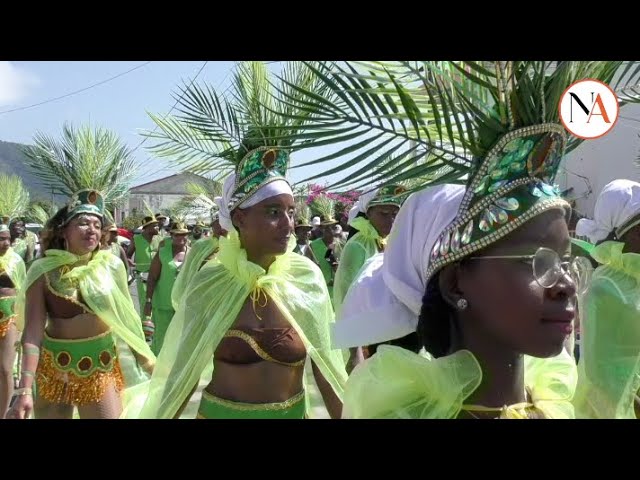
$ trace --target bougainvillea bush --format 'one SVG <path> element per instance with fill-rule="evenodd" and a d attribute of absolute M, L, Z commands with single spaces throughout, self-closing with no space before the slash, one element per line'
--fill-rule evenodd
<path fill-rule="evenodd" d="M 353 205 L 358 199 L 361 193 L 361 192 L 354 190 L 343 192 L 329 192 L 326 185 L 312 184 L 309 187 L 309 194 L 307 198 L 307 202 L 310 206 L 314 199 L 320 195 L 324 195 L 331 199 L 336 201 L 335 215 L 337 220 L 346 220 L 349 211 Z M 313 212 L 314 215 L 317 215 L 317 212 Z"/>

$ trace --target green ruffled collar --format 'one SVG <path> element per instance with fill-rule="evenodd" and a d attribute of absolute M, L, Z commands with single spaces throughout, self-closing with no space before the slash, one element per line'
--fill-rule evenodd
<path fill-rule="evenodd" d="M 97 268 L 110 264 L 112 254 L 108 251 L 102 250 L 95 252 L 91 252 L 85 255 L 79 256 L 65 250 L 50 249 L 45 252 L 45 256 L 56 260 L 57 268 L 63 267 L 63 270 L 60 274 L 60 280 L 79 281 L 87 275 L 92 273 Z M 64 267 L 75 266 L 70 269 Z M 87 262 L 80 265 L 76 265 L 83 262 Z"/>
<path fill-rule="evenodd" d="M 359 234 L 363 236 L 363 238 L 373 240 L 382 241 L 383 239 L 375 228 L 368 219 L 361 217 L 357 217 L 349 223 L 351 226 L 359 231 Z"/>
<path fill-rule="evenodd" d="M 591 256 L 599 263 L 623 272 L 636 278 L 640 278 L 640 254 L 634 253 L 623 253 L 624 243 L 611 241 L 607 241 L 594 247 L 591 252 Z"/>
<path fill-rule="evenodd" d="M 231 274 L 245 284 L 252 290 L 257 287 L 261 287 L 268 283 L 278 283 L 286 280 L 290 266 L 290 254 L 292 254 L 296 244 L 294 236 L 291 236 L 287 252 L 285 254 L 277 256 L 267 272 L 260 266 L 247 260 L 247 251 L 241 247 L 239 236 L 236 232 L 229 232 L 228 237 L 220 237 L 219 242 L 219 251 L 216 258 Z"/>

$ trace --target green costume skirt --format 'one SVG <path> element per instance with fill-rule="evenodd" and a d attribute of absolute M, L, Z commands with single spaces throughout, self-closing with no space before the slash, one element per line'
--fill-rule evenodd
<path fill-rule="evenodd" d="M 198 413 L 196 418 L 201 419 L 301 419 L 305 418 L 305 392 L 303 391 L 291 398 L 283 402 L 260 404 L 240 403 L 219 398 L 203 390 L 202 397 Z"/>

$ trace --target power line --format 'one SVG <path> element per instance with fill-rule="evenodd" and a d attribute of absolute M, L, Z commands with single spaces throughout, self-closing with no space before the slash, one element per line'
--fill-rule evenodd
<path fill-rule="evenodd" d="M 619 118 L 640 123 L 640 120 L 638 119 L 628 117 L 622 116 L 624 115 L 619 115 Z"/>
<path fill-rule="evenodd" d="M 69 97 L 88 90 L 93 88 L 104 84 L 116 79 L 152 63 L 151 61 L 139 65 L 131 69 L 109 78 L 97 83 L 91 85 L 87 87 L 68 93 L 64 95 L 46 100 L 45 101 L 25 106 L 3 111 L 0 111 L 0 115 L 28 109 L 32 108 Z"/>
<path fill-rule="evenodd" d="M 149 170 L 145 172 L 140 174 L 139 177 L 142 177 L 152 173 L 157 173 L 169 170 L 170 167 L 164 167 L 160 169 L 155 171 Z M 216 90 L 220 88 L 224 83 L 234 69 L 230 69 L 221 81 L 220 81 Z M 139 169 L 149 164 L 153 159 L 150 157 L 144 161 L 140 164 Z M 219 95 L 223 98 L 233 85 L 231 84 Z M 182 96 L 181 95 L 165 117 L 165 119 L 177 105 Z M 149 137 L 145 137 L 142 142 L 135 147 L 133 151 L 137 150 Z M 281 61 L 269 61 L 264 63 L 268 65 L 276 63 L 281 63 Z M 191 86 L 197 77 L 204 66 L 204 64 L 200 71 L 196 75 L 187 89 Z M 152 132 L 152 133 L 157 130 L 158 126 L 156 125 Z"/>
<path fill-rule="evenodd" d="M 142 177 L 147 175 L 153 173 L 169 170 L 170 166 L 168 166 L 156 171 L 149 170 L 145 172 L 140 174 L 139 177 Z M 223 78 L 218 84 L 217 88 L 224 84 L 224 83 L 230 74 L 233 69 L 230 69 L 227 73 Z M 148 164 L 153 160 L 151 156 L 141 163 L 139 169 Z M 176 102 L 172 108 L 167 114 L 167 117 L 171 111 L 178 103 L 181 97 Z M 157 130 L 158 127 L 157 124 L 153 131 Z M 222 95 L 223 96 L 229 88 L 229 86 Z M 137 146 L 139 147 L 144 142 L 142 142 Z M 195 79 L 190 83 L 193 84 L 193 83 Z"/>
<path fill-rule="evenodd" d="M 205 61 L 197 73 L 191 81 L 187 89 L 191 87 L 206 65 L 207 65 L 208 61 Z M 174 104 L 166 115 L 165 118 L 170 114 L 177 105 L 181 99 L 184 93 L 180 95 Z M 144 144 L 149 137 L 145 137 L 132 151 L 133 154 L 142 144 Z M 152 131 L 152 133 L 157 130 L 158 126 L 156 126 Z"/>
<path fill-rule="evenodd" d="M 173 110 L 178 104 L 185 92 L 191 87 L 206 65 L 207 65 L 208 61 L 205 61 L 191 81 L 189 85 L 177 99 L 169 111 L 165 116 L 165 119 Z M 151 156 L 137 166 L 139 171 L 153 160 Z M 149 137 L 147 136 L 133 149 L 131 153 L 133 153 L 148 140 Z M 148 171 L 143 174 L 140 174 L 139 177 L 145 176 L 152 172 Z M 155 132 L 159 126 L 156 125 L 151 133 Z"/>

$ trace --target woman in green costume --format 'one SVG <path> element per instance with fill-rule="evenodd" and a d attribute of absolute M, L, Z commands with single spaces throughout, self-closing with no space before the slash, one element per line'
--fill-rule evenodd
<path fill-rule="evenodd" d="M 142 232 L 133 236 L 133 240 L 130 244 L 127 253 L 128 259 L 135 258 L 130 264 L 135 270 L 135 277 L 139 303 L 140 307 L 139 312 L 143 312 L 146 299 L 146 283 L 152 259 L 156 255 L 161 238 L 159 234 L 158 226 L 159 222 L 154 216 L 148 216 L 143 219 Z"/>
<path fill-rule="evenodd" d="M 172 241 L 165 241 L 152 261 L 147 284 L 147 296 L 143 313 L 147 321 L 150 317 L 154 327 L 151 348 L 155 355 L 159 354 L 163 344 L 165 334 L 175 312 L 171 302 L 173 289 L 175 281 L 188 253 L 187 236 L 189 232 L 185 225 L 180 223 L 175 223 L 170 231 Z"/>
<path fill-rule="evenodd" d="M 22 332 L 22 366 L 19 387 L 14 393 L 18 397 L 9 413 L 11 418 L 28 418 L 34 411 L 36 418 L 72 419 L 75 407 L 81 418 L 117 419 L 129 396 L 149 376 L 140 369 L 151 371 L 155 358 L 145 342 L 141 322 L 129 294 L 125 269 L 120 259 L 100 248 L 105 203 L 117 198 L 118 191 L 127 190 L 125 172 L 130 165 L 127 152 L 111 132 L 97 129 L 65 127 L 62 145 L 49 139 L 39 142 L 28 153 L 43 178 L 52 178 L 59 167 L 64 171 L 64 192 L 74 191 L 67 204 L 48 221 L 42 240 L 44 255 L 32 264 L 19 300 L 19 313 L 24 309 L 24 325 L 17 326 Z M 106 194 L 88 186 L 103 181 Z M 37 382 L 37 396 L 33 399 L 33 382 Z"/>
<path fill-rule="evenodd" d="M 297 119 L 287 122 L 271 123 L 273 114 L 260 103 L 246 97 L 250 91 L 267 98 L 273 89 L 266 66 L 259 62 L 244 62 L 238 66 L 234 83 L 239 90 L 228 97 L 227 105 L 219 109 L 200 109 L 201 102 L 191 103 L 190 98 L 204 96 L 207 102 L 219 102 L 216 96 L 193 85 L 185 95 L 183 106 L 189 117 L 202 117 L 204 130 L 216 124 L 207 116 L 231 113 L 238 122 L 239 135 L 223 136 L 227 132 L 218 132 L 220 140 L 205 161 L 233 166 L 233 173 L 225 180 L 219 214 L 221 226 L 230 233 L 227 238 L 221 237 L 219 251 L 192 279 L 170 325 L 155 369 L 147 399 L 141 412 L 128 411 L 126 417 L 167 418 L 177 417 L 213 361 L 213 373 L 204 390 L 198 418 L 304 418 L 307 407 L 307 394 L 304 384 L 305 368 L 311 368 L 330 415 L 335 418 L 340 417 L 342 387 L 347 378 L 341 353 L 330 347 L 330 329 L 333 313 L 328 292 L 320 270 L 307 258 L 294 253 L 293 221 L 295 210 L 292 189 L 285 177 L 290 150 L 295 149 L 295 142 L 282 144 L 277 140 L 282 133 L 300 130 L 305 111 L 288 110 Z M 293 85 L 309 85 L 315 78 L 301 63 L 284 67 L 285 75 Z M 190 128 L 179 119 L 171 119 L 172 129 L 159 128 L 170 138 L 175 128 Z M 285 105 L 273 102 L 272 109 L 281 109 Z M 175 150 L 168 149 L 167 154 L 175 155 Z M 248 81 L 252 88 L 244 89 Z M 291 89 L 283 83 L 282 89 Z"/>
<path fill-rule="evenodd" d="M 331 416 L 337 419 L 341 410 L 340 397 L 346 374 L 340 352 L 331 349 L 329 335 L 332 313 L 328 292 L 319 269 L 307 259 L 294 253 L 293 223 L 294 205 L 291 189 L 284 177 L 288 156 L 282 149 L 260 148 L 248 153 L 238 167 L 238 174 L 227 178 L 224 190 L 224 205 L 220 212 L 221 225 L 230 232 L 228 238 L 221 237 L 219 254 L 195 275 L 168 329 L 141 416 L 147 418 L 164 418 L 178 416 L 212 357 L 215 371 L 203 394 L 198 418 L 304 418 L 306 409 L 306 397 L 303 382 L 306 359 L 310 356 L 314 375 Z"/>
<path fill-rule="evenodd" d="M 17 294 L 23 289 L 26 277 L 26 271 L 23 259 L 11 247 L 10 219 L 22 215 L 28 205 L 28 195 L 19 177 L 0 174 L 0 230 L 0 419 L 5 417 L 13 392 L 14 383 L 13 378 L 13 370 L 16 353 L 15 344 L 17 337 L 16 320 L 17 316 L 16 301 Z"/>
<path fill-rule="evenodd" d="M 10 228 L 12 239 L 12 248 L 19 256 L 20 254 L 26 265 L 35 258 L 35 251 L 37 240 L 37 236 L 32 232 L 26 229 L 24 218 L 16 218 L 11 221 Z"/>
<path fill-rule="evenodd" d="M 404 186 L 392 185 L 373 190 L 362 195 L 349 212 L 349 222 L 350 230 L 348 239 L 340 255 L 340 261 L 335 277 L 333 294 L 334 298 L 334 305 L 337 315 L 345 296 L 351 284 L 366 261 L 375 254 L 384 252 L 386 240 L 401 205 L 405 191 Z"/>
<path fill-rule="evenodd" d="M 187 289 L 192 279 L 195 275 L 204 265 L 208 261 L 212 259 L 219 249 L 219 238 L 227 236 L 227 231 L 221 227 L 217 213 L 214 217 L 212 224 L 213 235 L 199 240 L 192 245 L 179 272 L 174 284 L 171 294 L 171 298 L 173 309 L 177 311 L 180 301 L 184 298 Z"/>
<path fill-rule="evenodd" d="M 119 243 L 118 240 L 118 228 L 110 218 L 105 220 L 106 225 L 103 230 L 102 243 L 104 249 L 110 252 L 115 256 L 121 259 L 127 270 L 127 275 L 129 271 L 129 263 L 125 251 Z"/>
<path fill-rule="evenodd" d="M 389 86 L 378 80 L 381 90 L 389 93 L 393 81 L 402 98 L 403 113 L 425 136 L 415 138 L 436 153 L 446 166 L 440 177 L 429 179 L 442 184 L 413 195 L 402 205 L 381 264 L 375 271 L 364 270 L 346 295 L 340 321 L 352 324 L 342 330 L 339 347 L 376 336 L 376 340 L 397 338 L 416 327 L 426 353 L 418 354 L 393 346 L 381 346 L 376 354 L 354 369 L 345 389 L 344 418 L 634 418 L 633 398 L 640 382 L 639 269 L 635 257 L 605 243 L 593 249 L 593 257 L 602 264 L 594 273 L 590 284 L 590 262 L 571 256 L 571 239 L 567 227 L 569 206 L 552 183 L 566 148 L 577 146 L 578 139 L 567 139 L 556 109 L 561 95 L 575 81 L 588 77 L 611 82 L 621 64 L 615 62 L 562 62 L 560 66 L 545 65 L 543 62 L 421 62 L 422 70 L 412 72 L 423 79 L 419 89 L 409 94 L 390 77 Z M 565 347 L 579 300 L 585 342 L 579 369 Z M 428 97 L 429 109 L 422 109 L 410 95 Z M 466 186 L 447 184 L 445 179 L 464 179 Z"/>
<path fill-rule="evenodd" d="M 294 252 L 307 257 L 315 263 L 318 264 L 318 262 L 314 255 L 310 245 L 310 234 L 313 227 L 309 224 L 310 210 L 305 199 L 298 199 L 296 202 L 296 215 L 294 227 L 294 231 L 296 239 L 296 245 Z"/>
<path fill-rule="evenodd" d="M 343 301 L 349 288 L 368 259 L 379 253 L 384 252 L 386 240 L 402 202 L 405 188 L 398 185 L 392 185 L 370 191 L 362 195 L 349 212 L 349 220 L 350 230 L 348 239 L 340 255 L 340 262 L 336 271 L 333 292 L 333 305 L 338 316 Z M 350 359 L 347 366 L 348 372 L 365 356 L 360 347 L 350 349 Z M 367 355 L 375 353 L 375 346 L 370 346 L 367 351 Z"/>
<path fill-rule="evenodd" d="M 317 264 L 322 272 L 331 295 L 333 291 L 335 272 L 337 267 L 338 257 L 338 253 L 342 247 L 340 239 L 334 234 L 334 227 L 340 223 L 335 218 L 335 201 L 329 198 L 325 195 L 319 195 L 312 201 L 312 208 L 321 215 L 321 221 L 320 226 L 322 230 L 322 236 L 310 242 L 310 247 Z"/>

